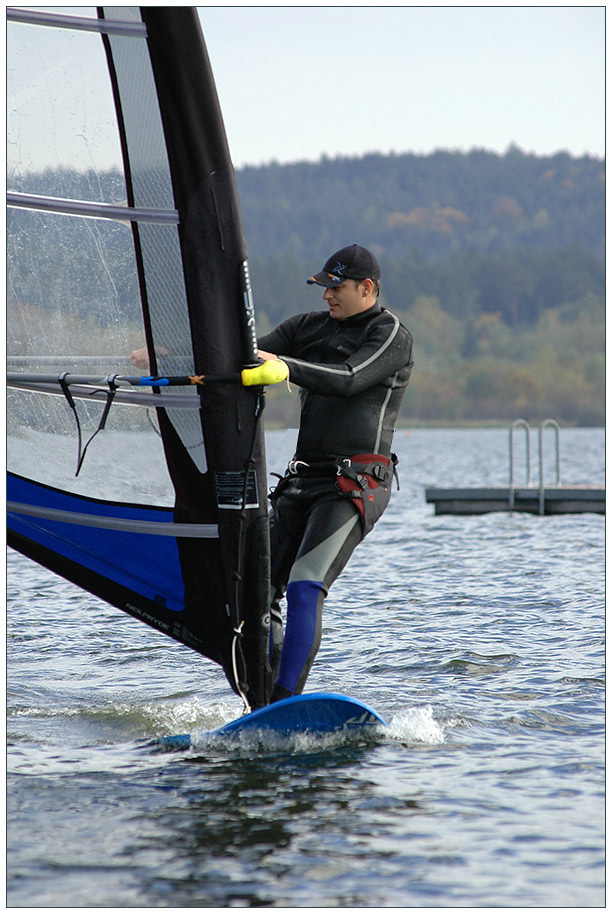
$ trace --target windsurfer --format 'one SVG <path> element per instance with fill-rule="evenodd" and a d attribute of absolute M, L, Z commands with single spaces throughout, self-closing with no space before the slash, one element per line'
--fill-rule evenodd
<path fill-rule="evenodd" d="M 272 691 L 271 702 L 302 692 L 321 640 L 322 605 L 330 587 L 342 571 L 359 542 L 365 537 L 389 502 L 396 458 L 391 453 L 394 424 L 412 369 L 412 336 L 396 317 L 378 303 L 380 267 L 372 252 L 353 244 L 336 252 L 308 282 L 324 287 L 323 298 L 329 310 L 292 316 L 259 340 L 260 358 L 283 361 L 289 369 L 289 380 L 300 387 L 301 419 L 296 452 L 286 473 L 271 496 L 271 571 L 272 593 L 271 657 L 276 677 Z M 288 602 L 284 636 L 279 604 L 284 593 Z"/>
<path fill-rule="evenodd" d="M 379 304 L 380 268 L 375 256 L 362 246 L 352 245 L 337 251 L 307 283 L 321 286 L 328 310 L 291 316 L 258 340 L 259 355 L 269 366 L 283 362 L 283 371 L 274 379 L 262 376 L 259 367 L 242 373 L 259 372 L 258 377 L 242 383 L 266 384 L 285 376 L 300 388 L 301 416 L 296 453 L 271 497 L 270 527 L 271 545 L 271 664 L 274 680 L 270 702 L 302 692 L 320 644 L 323 602 L 331 586 L 346 565 L 353 552 L 388 506 L 397 461 L 391 450 L 395 422 L 412 369 L 412 336 L 394 315 Z M 149 363 L 146 348 L 132 352 L 130 362 L 143 367 Z M 280 602 L 286 596 L 287 610 L 284 634 Z"/>

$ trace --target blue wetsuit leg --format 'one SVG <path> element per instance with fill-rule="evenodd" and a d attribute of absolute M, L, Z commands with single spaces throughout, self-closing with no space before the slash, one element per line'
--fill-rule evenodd
<path fill-rule="evenodd" d="M 303 672 L 309 670 L 321 642 L 321 627 L 322 607 L 325 595 L 321 582 L 303 581 L 294 581 L 288 585 L 286 594 L 287 600 L 287 614 L 282 653 L 276 683 L 290 694 L 299 693 L 298 686 L 300 681 L 304 682 Z"/>

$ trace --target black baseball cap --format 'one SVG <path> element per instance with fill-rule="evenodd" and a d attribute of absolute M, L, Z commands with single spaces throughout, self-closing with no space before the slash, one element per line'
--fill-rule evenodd
<path fill-rule="evenodd" d="M 374 255 L 364 247 L 354 244 L 343 248 L 333 254 L 324 265 L 322 271 L 310 277 L 305 281 L 309 284 L 316 284 L 330 288 L 336 287 L 348 279 L 361 280 L 368 278 L 379 281 L 381 273 L 380 267 Z"/>

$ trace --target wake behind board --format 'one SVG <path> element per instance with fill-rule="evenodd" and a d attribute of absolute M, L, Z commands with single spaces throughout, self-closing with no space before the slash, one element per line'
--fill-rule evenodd
<path fill-rule="evenodd" d="M 339 694 L 327 693 L 311 693 L 290 697 L 261 708 L 208 732 L 211 735 L 233 735 L 269 731 L 279 735 L 310 733 L 326 734 L 350 732 L 379 725 L 384 727 L 387 723 L 372 709 L 359 700 Z M 165 750 L 186 749 L 190 746 L 190 735 L 179 735 L 160 739 L 159 746 Z"/>

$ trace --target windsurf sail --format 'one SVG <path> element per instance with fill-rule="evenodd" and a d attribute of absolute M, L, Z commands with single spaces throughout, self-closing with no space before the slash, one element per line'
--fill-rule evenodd
<path fill-rule="evenodd" d="M 233 169 L 211 68 L 196 10 L 188 7 L 94 7 L 90 8 L 15 8 L 7 10 L 8 99 L 7 364 L 8 542 L 15 549 L 222 666 L 233 689 L 253 708 L 266 701 L 267 677 L 269 560 L 266 473 L 262 424 L 263 388 L 241 386 L 240 371 L 258 362 L 254 314 L 244 237 Z"/>

